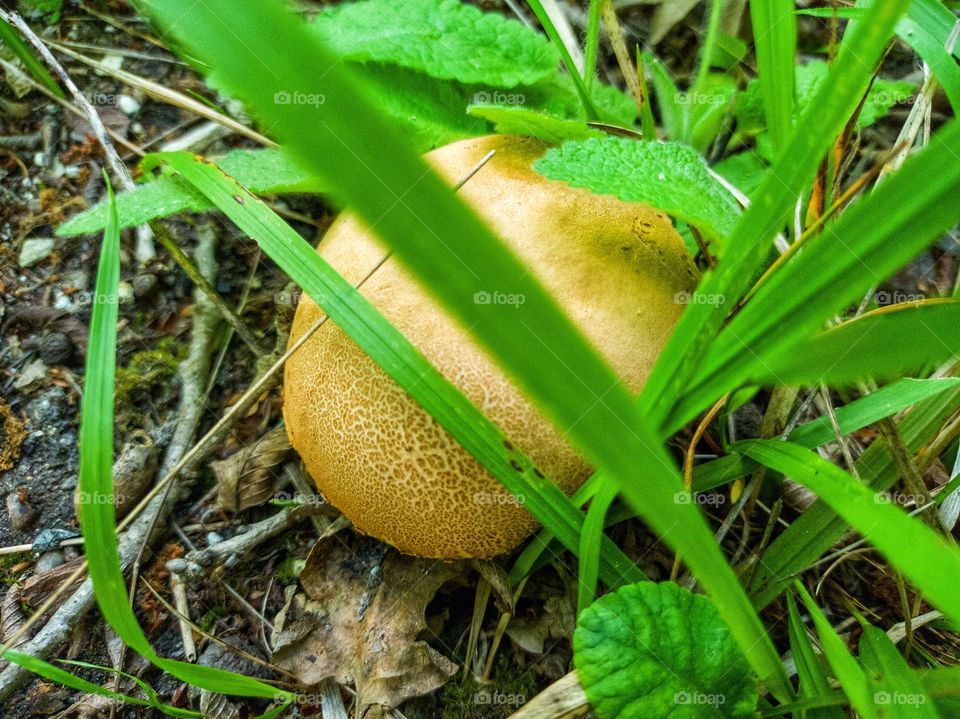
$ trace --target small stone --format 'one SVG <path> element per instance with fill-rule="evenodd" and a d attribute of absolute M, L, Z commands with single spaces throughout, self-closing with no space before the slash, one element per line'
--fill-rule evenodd
<path fill-rule="evenodd" d="M 224 541 L 224 538 L 219 534 L 215 532 L 211 531 L 206 534 L 206 541 L 208 546 L 212 546 L 220 543 Z"/>
<path fill-rule="evenodd" d="M 119 304 L 129 304 L 134 298 L 134 288 L 129 282 L 121 281 L 118 286 L 118 291 L 117 293 Z"/>
<path fill-rule="evenodd" d="M 39 383 L 46 378 L 47 367 L 41 359 L 36 359 L 27 365 L 19 374 L 14 382 L 13 387 L 18 390 L 23 390 L 31 386 L 35 383 Z"/>
<path fill-rule="evenodd" d="M 52 550 L 43 553 L 36 562 L 35 567 L 36 573 L 41 573 L 55 568 L 65 563 L 65 556 L 63 550 Z"/>
<path fill-rule="evenodd" d="M 174 574 L 182 574 L 186 572 L 188 567 L 188 561 L 182 558 L 176 558 L 168 561 L 166 565 L 168 571 Z"/>
<path fill-rule="evenodd" d="M 153 292 L 157 285 L 157 279 L 156 275 L 149 273 L 144 273 L 133 278 L 132 283 L 134 296 L 139 299 L 143 298 Z"/>
<path fill-rule="evenodd" d="M 68 336 L 60 332 L 50 332 L 44 334 L 41 338 L 39 344 L 39 355 L 42 361 L 47 365 L 52 365 L 63 364 L 73 356 L 74 345 Z"/>
<path fill-rule="evenodd" d="M 28 504 L 21 500 L 18 492 L 14 491 L 7 496 L 6 503 L 7 510 L 11 528 L 17 532 L 22 532 L 29 528 L 36 520 L 38 515 L 37 511 Z"/>
<path fill-rule="evenodd" d="M 26 268 L 34 265 L 47 258 L 53 251 L 56 245 L 56 241 L 51 238 L 31 238 L 24 241 L 19 254 L 18 261 L 21 267 Z"/>
<path fill-rule="evenodd" d="M 125 94 L 119 94 L 116 100 L 118 108 L 125 114 L 129 116 L 137 114 L 141 108 L 141 104 L 136 99 L 129 95 Z"/>

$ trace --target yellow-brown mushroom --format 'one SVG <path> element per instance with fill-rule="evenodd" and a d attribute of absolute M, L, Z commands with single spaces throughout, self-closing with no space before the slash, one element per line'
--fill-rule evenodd
<path fill-rule="evenodd" d="M 434 558 L 490 557 L 512 550 L 538 525 L 521 504 L 333 323 L 329 321 L 290 358 L 285 367 L 284 414 L 290 438 L 321 492 L 362 531 L 411 554 Z M 537 140 L 507 136 L 490 136 L 453 143 L 426 155 L 431 165 L 452 183 L 461 179 L 492 149 L 497 154 L 460 189 L 460 196 L 486 221 L 553 296 L 634 393 L 640 390 L 684 306 L 679 298 L 695 288 L 698 272 L 667 216 L 650 208 L 549 181 L 530 167 L 546 148 Z M 590 468 L 564 438 L 505 376 L 456 321 L 392 257 L 365 282 L 361 292 L 452 382 L 565 492 L 570 494 L 589 476 Z M 354 216 L 346 213 L 335 222 L 319 245 L 319 253 L 351 283 L 359 282 L 383 257 L 387 250 Z M 298 306 L 289 341 L 294 342 L 319 318 L 321 310 L 305 295 Z M 499 301 L 493 294 L 502 288 L 478 288 L 477 301 Z"/>

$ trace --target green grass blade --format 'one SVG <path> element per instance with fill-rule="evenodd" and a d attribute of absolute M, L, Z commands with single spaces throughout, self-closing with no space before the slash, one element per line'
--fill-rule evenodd
<path fill-rule="evenodd" d="M 590 91 L 575 64 L 549 15 L 539 0 L 527 0 L 528 5 L 534 13 L 549 38 L 560 54 L 562 60 L 574 84 L 576 91 L 585 111 L 587 120 L 598 120 L 599 116 L 596 108 L 593 103 Z"/>
<path fill-rule="evenodd" d="M 764 608 L 780 594 L 793 578 L 813 564 L 847 532 L 847 523 L 835 513 L 821 499 L 792 522 L 790 527 L 774 541 L 762 556 L 750 592 L 757 608 Z M 954 387 L 919 403 L 896 427 L 910 452 L 917 452 L 960 407 L 960 388 Z M 885 442 L 879 439 L 873 443 L 855 463 L 859 475 L 875 492 L 889 489 L 901 476 Z"/>
<path fill-rule="evenodd" d="M 750 6 L 758 75 L 765 114 L 774 154 L 784 147 L 792 129 L 795 97 L 794 92 L 795 76 L 794 72 L 797 40 L 796 20 L 793 11 L 794 4 L 792 0 L 771 0 L 767 2 L 752 2 Z"/>
<path fill-rule="evenodd" d="M 870 682 L 864 669 L 855 657 L 850 654 L 843 641 L 837 634 L 819 607 L 803 586 L 797 581 L 796 588 L 807 608 L 818 634 L 822 650 L 833 671 L 835 677 L 852 705 L 863 719 L 881 719 L 871 691 Z"/>
<path fill-rule="evenodd" d="M 582 515 L 553 482 L 538 475 L 532 462 L 518 450 L 504 451 L 505 437 L 460 391 L 445 378 L 356 290 L 328 264 L 285 222 L 269 208 L 218 168 L 187 153 L 170 153 L 163 156 L 183 178 L 205 196 L 262 247 L 263 251 L 319 304 L 344 331 L 515 495 L 524 497 L 525 507 L 556 534 L 572 552 L 577 553 Z M 640 581 L 645 577 L 608 538 L 605 543 L 604 580 L 616 586 L 625 581 Z"/>
<path fill-rule="evenodd" d="M 601 8 L 602 0 L 589 0 L 588 21 L 584 54 L 585 58 L 583 76 L 586 92 L 589 96 L 596 72 L 601 20 Z"/>
<path fill-rule="evenodd" d="M 580 537 L 579 553 L 578 594 L 577 611 L 578 615 L 593 602 L 596 593 L 601 551 L 601 540 L 604 536 L 605 519 L 610 506 L 617 495 L 616 486 L 611 483 L 603 486 L 590 504 Z"/>
<path fill-rule="evenodd" d="M 960 353 L 960 300 L 943 299 L 893 306 L 872 312 L 827 330 L 795 346 L 776 352 L 764 360 L 764 365 L 746 381 L 750 384 L 812 385 L 822 382 L 832 386 L 853 384 L 858 381 L 872 379 L 879 380 L 897 377 L 946 360 Z"/>
<path fill-rule="evenodd" d="M 945 48 L 945 38 L 939 39 L 929 27 L 919 23 L 911 15 L 902 19 L 897 28 L 897 35 L 915 50 L 927 64 L 944 91 L 955 115 L 960 113 L 960 68 L 955 59 Z M 911 7 L 911 11 L 923 2 L 915 1 Z"/>
<path fill-rule="evenodd" d="M 140 627 L 127 599 L 128 593 L 121 566 L 116 531 L 114 503 L 103 498 L 113 498 L 113 416 L 120 261 L 120 242 L 115 200 L 108 182 L 110 211 L 98 268 L 90 325 L 80 423 L 80 454 L 78 515 L 84 537 L 89 573 L 102 614 L 126 644 L 157 666 L 183 681 L 220 693 L 271 698 L 284 693 L 255 679 L 214 668 L 161 658 L 154 651 Z"/>
<path fill-rule="evenodd" d="M 716 398 L 747 379 L 774 349 L 779 353 L 801 342 L 835 314 L 861 299 L 871 286 L 891 275 L 955 222 L 960 212 L 960 167 L 952 148 L 960 146 L 960 121 L 954 121 L 931 139 L 930 146 L 909 161 L 865 199 L 851 206 L 838 221 L 831 223 L 798 254 L 772 276 L 721 333 L 715 337 L 680 406 L 674 412 L 670 426 L 678 426 Z M 694 303 L 682 317 L 674 338 L 681 331 L 685 317 L 700 307 Z"/>
<path fill-rule="evenodd" d="M 792 593 L 786 594 L 788 613 L 788 636 L 799 682 L 798 696 L 802 699 L 811 699 L 828 696 L 832 693 L 832 689 L 820 663 L 811 641 L 805 630 Z M 800 712 L 798 719 L 843 719 L 844 715 L 842 710 L 835 708 L 825 708 Z"/>
<path fill-rule="evenodd" d="M 32 49 L 22 39 L 17 31 L 8 23 L 0 17 L 0 43 L 7 47 L 13 55 L 17 57 L 32 77 L 56 96 L 61 99 L 65 97 L 64 93 L 41 60 L 37 57 Z"/>
<path fill-rule="evenodd" d="M 779 232 L 796 200 L 813 176 L 820 161 L 857 107 L 867 88 L 896 23 L 911 0 L 882 0 L 872 4 L 867 17 L 848 26 L 828 81 L 823 84 L 798 121 L 790 137 L 753 196 L 752 204 L 741 217 L 729 242 L 729 250 L 717 268 L 704 277 L 700 289 L 701 294 L 724 296 L 728 301 L 720 308 L 695 302 L 687 308 L 644 389 L 641 406 L 655 427 L 664 431 L 673 398 L 683 394 L 702 357 L 711 347 L 730 307 L 745 293 L 770 249 L 773 236 Z"/>
<path fill-rule="evenodd" d="M 629 393 L 529 273 L 406 144 L 377 110 L 362 83 L 307 31 L 302 21 L 276 0 L 240 6 L 226 0 L 153 0 L 139 3 L 213 68 L 216 83 L 235 92 L 305 166 L 313 168 L 395 251 L 397 258 L 461 321 L 596 466 L 606 469 L 628 500 L 667 543 L 679 550 L 702 585 L 710 593 L 755 670 L 778 697 L 787 698 L 792 693 L 779 656 L 697 508 L 674 500 L 682 484 L 676 466 L 638 412 Z M 507 287 L 526 296 L 523 315 L 488 306 L 481 311 L 473 302 L 474 293 L 488 287 Z M 325 102 L 320 107 L 274 103 L 274 94 L 284 89 L 324 94 Z"/>
<path fill-rule="evenodd" d="M 803 448 L 785 442 L 753 440 L 737 443 L 738 449 L 755 460 L 805 485 L 867 539 L 933 603 L 952 619 L 960 618 L 960 549 L 948 543 L 918 519 L 911 517 L 898 507 L 881 500 L 877 493 L 836 466 Z"/>
<path fill-rule="evenodd" d="M 179 717 L 186 719 L 201 719 L 201 713 L 163 704 L 156 701 L 149 701 L 117 692 L 79 677 L 41 659 L 15 649 L 9 649 L 2 655 L 5 659 L 17 664 L 46 679 L 78 691 L 114 699 L 125 704 L 155 708 L 170 716 Z M 111 671 L 107 668 L 78 662 L 66 662 L 85 666 L 89 666 L 106 671 Z"/>
<path fill-rule="evenodd" d="M 906 706 L 906 714 L 917 719 L 943 719 L 932 699 L 926 691 L 920 678 L 901 655 L 895 644 L 886 633 L 858 616 L 862 629 L 859 645 L 860 660 L 871 673 L 874 684 L 874 702 L 884 706 L 895 706 L 897 712 Z"/>

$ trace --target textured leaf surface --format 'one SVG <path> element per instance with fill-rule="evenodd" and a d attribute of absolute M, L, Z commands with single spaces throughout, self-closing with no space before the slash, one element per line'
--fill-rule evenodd
<path fill-rule="evenodd" d="M 646 582 L 626 586 L 598 600 L 581 614 L 574 636 L 574 656 L 578 677 L 599 719 L 683 719 L 752 717 L 757 704 L 758 689 L 744 658 L 713 605 L 705 597 L 693 594 L 675 584 Z"/>
<path fill-rule="evenodd" d="M 584 139 L 591 137 L 601 137 L 603 133 L 590 127 L 584 122 L 556 116 L 545 112 L 514 106 L 475 104 L 468 107 L 468 113 L 472 116 L 484 119 L 493 124 L 496 132 L 503 134 L 511 134 L 538 138 L 550 144 L 558 144 L 567 140 Z"/>
<path fill-rule="evenodd" d="M 573 186 L 586 188 L 596 193 L 614 195 L 625 201 L 644 202 L 696 226 L 719 240 L 728 236 L 737 220 L 738 206 L 728 192 L 709 174 L 706 163 L 692 148 L 678 143 L 640 142 L 625 138 L 606 137 L 569 142 L 549 152 L 535 164 L 535 169 L 548 178 L 563 181 Z"/>
<path fill-rule="evenodd" d="M 908 101 L 916 87 L 913 83 L 905 81 L 894 81 L 876 77 L 871 87 L 857 121 L 857 128 L 868 127 L 886 115 L 890 108 L 896 104 Z M 754 133 L 766 130 L 766 121 L 764 115 L 760 85 L 757 80 L 752 80 L 738 99 L 734 110 L 740 132 Z M 799 109 L 805 108 L 819 90 L 822 82 L 827 78 L 829 68 L 826 62 L 817 60 L 796 67 L 796 90 Z"/>
<path fill-rule="evenodd" d="M 547 78 L 554 72 L 559 60 L 557 53 L 544 36 L 518 22 L 493 13 L 482 13 L 478 9 L 455 0 L 364 0 L 330 8 L 316 17 L 312 25 L 328 47 L 349 59 L 390 63 L 421 71 L 437 78 L 507 88 L 522 84 L 531 84 Z"/>

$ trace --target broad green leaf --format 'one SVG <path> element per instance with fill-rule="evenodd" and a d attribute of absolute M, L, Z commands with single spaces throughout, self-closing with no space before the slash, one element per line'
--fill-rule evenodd
<path fill-rule="evenodd" d="M 805 449 L 787 442 L 751 440 L 735 444 L 737 449 L 755 460 L 805 485 L 870 542 L 934 604 L 948 616 L 957 619 L 960 615 L 960 550 L 935 533 L 919 519 L 911 517 L 877 493 L 828 461 Z"/>
<path fill-rule="evenodd" d="M 862 633 L 859 644 L 860 660 L 871 673 L 871 679 L 874 686 L 873 700 L 877 705 L 894 714 L 901 714 L 920 719 L 943 719 L 920 679 L 901 655 L 896 646 L 885 632 L 860 618 Z"/>
<path fill-rule="evenodd" d="M 346 59 L 395 64 L 425 73 L 439 79 L 452 79 L 465 83 L 509 88 L 520 84 L 529 85 L 545 79 L 555 71 L 559 58 L 547 39 L 519 22 L 495 13 L 484 13 L 475 7 L 456 0 L 405 0 L 399 3 L 388 0 L 362 0 L 328 7 L 310 23 L 318 36 L 330 50 Z M 300 89 L 292 86 L 290 92 Z"/>
<path fill-rule="evenodd" d="M 707 353 L 685 390 L 685 397 L 674 410 L 670 426 L 676 428 L 727 391 L 749 381 L 772 354 L 781 354 L 802 343 L 835 315 L 860 300 L 872 285 L 891 275 L 955 223 L 960 213 L 960 166 L 952 149 L 960 145 L 960 121 L 954 121 L 932 138 L 928 147 L 910 160 L 866 198 L 848 208 L 838 220 L 830 223 L 765 283 L 711 343 Z M 684 316 L 700 308 L 694 303 L 679 321 L 682 328 Z M 727 304 L 735 301 L 728 295 Z"/>
<path fill-rule="evenodd" d="M 886 115 L 891 107 L 897 104 L 909 102 L 916 89 L 916 84 L 907 81 L 876 78 L 867 94 L 867 98 L 857 120 L 857 128 L 868 127 Z M 764 95 L 760 79 L 750 80 L 746 89 L 738 98 L 735 110 L 738 131 L 749 134 L 760 132 L 768 129 L 768 123 L 765 116 Z M 825 61 L 815 60 L 795 67 L 795 77 L 798 106 L 802 109 L 806 107 L 820 91 L 829 74 L 829 66 Z"/>
<path fill-rule="evenodd" d="M 758 74 L 758 78 L 753 81 L 754 86 L 758 85 L 766 124 L 769 128 L 774 148 L 779 151 L 785 144 L 793 125 L 795 95 L 794 90 L 794 73 L 797 39 L 796 19 L 793 14 L 794 3 L 790 0 L 776 0 L 769 2 L 755 2 L 750 4 L 750 9 Z"/>
<path fill-rule="evenodd" d="M 682 482 L 674 463 L 635 407 L 626 388 L 525 268 L 406 144 L 403 137 L 376 108 L 370 89 L 315 37 L 305 23 L 276 0 L 240 5 L 224 0 L 140 0 L 143 7 L 211 67 L 217 83 L 233 91 L 302 163 L 330 182 L 334 192 L 394 250 L 395 256 L 463 325 L 586 457 L 620 485 L 621 492 L 665 541 L 683 554 L 693 574 L 717 601 L 720 612 L 760 676 L 775 695 L 786 700 L 792 693 L 778 654 L 696 507 L 674 501 Z M 522 314 L 507 306 L 479 306 L 473 301 L 477 290 L 506 286 L 525 297 Z M 318 106 L 274 103 L 275 93 L 292 86 L 305 93 L 323 93 L 326 101 Z"/>
<path fill-rule="evenodd" d="M 918 676 L 927 692 L 935 698 L 938 708 L 944 716 L 951 717 L 960 716 L 960 664 L 919 671 Z"/>
<path fill-rule="evenodd" d="M 257 194 L 270 194 L 324 191 L 324 185 L 316 178 L 311 176 L 279 150 L 274 149 L 234 150 L 217 161 L 226 171 L 239 178 Z M 201 211 L 211 206 L 202 196 L 174 176 L 165 175 L 116 196 L 118 216 L 121 229 L 141 224 L 155 218 L 171 215 L 183 211 Z M 109 212 L 109 202 L 105 200 L 97 205 L 77 215 L 57 229 L 58 236 L 69 236 L 102 231 L 106 225 Z M 152 155 L 147 155 L 143 161 L 149 167 Z"/>
<path fill-rule="evenodd" d="M 750 592 L 756 606 L 760 608 L 766 607 L 779 595 L 792 579 L 813 564 L 848 531 L 848 524 L 822 500 L 815 503 L 792 522 L 790 527 L 777 537 L 761 556 Z M 951 416 L 960 408 L 960 388 L 953 386 L 946 391 L 930 397 L 917 404 L 896 427 L 910 453 L 918 452 Z M 885 441 L 879 438 L 854 462 L 858 474 L 870 488 L 877 492 L 889 489 L 901 476 Z"/>
<path fill-rule="evenodd" d="M 943 299 L 886 307 L 822 332 L 796 346 L 770 355 L 748 381 L 752 384 L 817 384 L 821 382 L 831 385 L 852 384 L 860 380 L 892 378 L 943 361 L 960 354 L 960 301 Z"/>
<path fill-rule="evenodd" d="M 290 695 L 255 679 L 223 670 L 159 657 L 143 632 L 129 603 L 127 589 L 120 563 L 113 498 L 113 413 L 120 262 L 119 226 L 112 191 L 108 184 L 109 212 L 97 274 L 85 366 L 80 428 L 80 461 L 78 491 L 78 515 L 83 533 L 89 574 L 98 604 L 104 617 L 125 643 L 142 656 L 173 676 L 199 687 L 226 694 L 272 698 Z"/>
<path fill-rule="evenodd" d="M 695 595 L 673 583 L 644 582 L 625 586 L 598 600 L 580 614 L 574 636 L 574 662 L 579 680 L 599 719 L 691 719 L 721 717 L 728 719 L 754 717 L 758 699 L 758 688 L 747 663 L 714 606 L 703 596 Z"/>
<path fill-rule="evenodd" d="M 712 169 L 746 195 L 750 197 L 760 185 L 768 168 L 767 164 L 756 151 L 744 151 L 727 157 L 714 165 Z"/>
<path fill-rule="evenodd" d="M 832 689 L 810 639 L 805 630 L 792 593 L 788 593 L 786 597 L 788 610 L 788 633 L 791 650 L 799 682 L 799 698 L 802 700 L 831 695 Z M 812 709 L 798 714 L 798 719 L 843 719 L 845 715 L 841 709 L 832 708 Z"/>
<path fill-rule="evenodd" d="M 261 246 L 264 252 L 318 303 L 330 317 L 402 387 L 516 496 L 524 496 L 524 506 L 546 526 L 551 527 L 567 548 L 576 553 L 583 517 L 553 482 L 539 474 L 530 459 L 518 450 L 504 451 L 507 438 L 452 384 L 431 365 L 403 335 L 288 225 L 265 205 L 217 168 L 184 153 L 162 155 L 185 178 Z M 624 579 L 635 580 L 644 578 L 641 571 L 607 538 L 602 573 L 606 581 L 617 587 Z M 236 197 L 247 198 L 241 204 Z"/>
<path fill-rule="evenodd" d="M 626 138 L 604 137 L 564 143 L 561 147 L 550 150 L 533 166 L 538 172 L 551 179 L 586 188 L 596 193 L 614 195 L 625 201 L 644 202 L 695 225 L 714 238 L 721 239 L 728 237 L 738 218 L 738 205 L 730 194 L 709 172 L 705 162 L 693 149 L 678 143 L 642 142 Z"/>
<path fill-rule="evenodd" d="M 819 637 L 822 650 L 833 671 L 834 676 L 852 705 L 863 719 L 883 719 L 874 700 L 869 680 L 864 669 L 855 657 L 850 654 L 843 641 L 837 634 L 819 607 L 802 585 L 797 581 L 796 588 L 808 610 Z"/>
<path fill-rule="evenodd" d="M 567 140 L 580 139 L 591 137 L 601 137 L 603 133 L 588 126 L 585 122 L 563 118 L 543 112 L 518 106 L 479 104 L 469 105 L 467 112 L 472 116 L 481 118 L 493 124 L 496 133 L 536 137 L 549 144 L 559 144 Z"/>
<path fill-rule="evenodd" d="M 797 200 L 813 177 L 821 160 L 856 109 L 868 86 L 897 20 L 911 0 L 881 0 L 873 3 L 866 19 L 848 24 L 829 78 L 803 112 L 789 138 L 754 195 L 752 204 L 740 217 L 728 242 L 726 254 L 716 268 L 705 275 L 698 291 L 699 296 L 685 311 L 646 383 L 639 406 L 662 436 L 669 436 L 676 427 L 668 422 L 675 399 L 689 389 L 691 377 L 701 366 L 703 357 L 711 348 L 730 310 L 747 291 L 771 250 L 774 236 L 782 229 Z M 713 299 L 727 298 L 724 304 L 702 302 L 702 298 Z M 700 400 L 708 404 L 717 400 L 720 394 Z"/>

